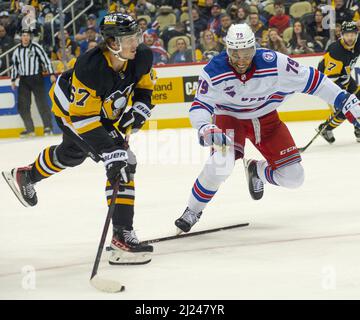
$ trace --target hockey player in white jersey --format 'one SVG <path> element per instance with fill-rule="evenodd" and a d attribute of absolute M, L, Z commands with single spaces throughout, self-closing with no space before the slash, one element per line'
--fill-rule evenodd
<path fill-rule="evenodd" d="M 211 147 L 211 155 L 193 186 L 186 210 L 180 218 L 175 221 L 175 225 L 184 232 L 188 232 L 199 219 L 204 208 L 216 193 L 221 184 L 231 173 L 236 160 L 244 157 L 245 140 L 249 139 L 265 158 L 264 160 L 244 160 L 249 191 L 253 199 L 258 200 L 262 198 L 264 190 L 264 184 L 268 183 L 287 188 L 299 188 L 304 180 L 304 173 L 299 152 L 287 127 L 279 118 L 276 110 L 287 96 L 296 92 L 315 95 L 332 105 L 337 109 L 341 109 L 351 123 L 359 127 L 360 107 L 357 97 L 341 89 L 323 74 L 312 67 L 305 67 L 283 54 L 266 49 L 256 49 L 255 36 L 247 24 L 239 24 L 230 26 L 226 39 L 226 50 L 211 60 L 203 69 L 199 78 L 199 87 L 190 110 L 190 119 L 193 127 L 198 130 L 200 145 Z"/>

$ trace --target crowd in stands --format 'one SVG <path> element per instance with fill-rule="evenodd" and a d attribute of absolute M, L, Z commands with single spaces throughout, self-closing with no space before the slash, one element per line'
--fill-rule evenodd
<path fill-rule="evenodd" d="M 57 73 L 71 68 L 79 55 L 96 46 L 101 40 L 99 23 L 106 12 L 123 12 L 132 15 L 138 22 L 143 32 L 144 43 L 154 52 L 154 65 L 190 62 L 195 61 L 207 61 L 224 50 L 224 38 L 231 23 L 247 23 L 255 33 L 258 46 L 272 49 L 287 54 L 300 54 L 322 52 L 326 50 L 330 42 L 330 34 L 328 26 L 328 0 L 295 1 L 289 0 L 193 0 L 192 16 L 194 25 L 195 45 L 194 59 L 191 41 L 191 29 L 187 4 L 187 0 L 94 0 L 94 5 L 79 19 L 67 27 L 64 33 L 66 49 L 62 50 L 61 32 L 57 32 L 53 40 L 51 22 L 56 33 L 60 27 L 58 0 L 12 0 L 10 1 L 0 1 L 0 54 L 5 52 L 19 42 L 19 32 L 24 26 L 24 16 L 29 15 L 29 6 L 34 6 L 34 17 L 28 21 L 27 25 L 33 32 L 34 40 L 41 44 L 53 62 Z M 355 21 L 360 24 L 360 13 L 359 0 L 331 0 L 336 13 L 336 25 L 335 40 L 340 37 L 340 26 L 343 21 Z M 91 1 L 83 0 L 76 4 L 75 11 L 80 12 L 88 6 Z M 4 56 L 0 61 L 0 72 L 6 69 L 8 62 Z M 71 14 L 69 10 L 64 17 L 66 25 L 71 19 Z M 72 1 L 63 0 L 64 7 Z"/>

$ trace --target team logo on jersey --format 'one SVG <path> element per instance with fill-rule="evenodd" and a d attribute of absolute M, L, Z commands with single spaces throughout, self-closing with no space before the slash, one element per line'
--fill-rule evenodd
<path fill-rule="evenodd" d="M 262 55 L 264 60 L 268 62 L 270 62 L 274 61 L 276 57 L 274 53 L 270 52 L 264 52 Z"/>
<path fill-rule="evenodd" d="M 234 97 L 236 94 L 234 90 L 233 91 L 234 86 L 229 86 L 231 87 L 227 87 L 224 89 L 225 93 L 232 97 Z"/>

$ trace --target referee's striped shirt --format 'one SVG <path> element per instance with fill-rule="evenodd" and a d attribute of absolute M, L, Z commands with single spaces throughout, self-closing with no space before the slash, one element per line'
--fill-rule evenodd
<path fill-rule="evenodd" d="M 39 44 L 32 42 L 26 47 L 24 47 L 21 45 L 14 50 L 12 57 L 12 63 L 13 63 L 11 71 L 11 80 L 15 81 L 18 76 L 28 76 L 40 74 L 43 71 L 42 64 L 49 73 L 54 75 L 54 71 L 52 67 L 51 63 L 44 50 Z"/>

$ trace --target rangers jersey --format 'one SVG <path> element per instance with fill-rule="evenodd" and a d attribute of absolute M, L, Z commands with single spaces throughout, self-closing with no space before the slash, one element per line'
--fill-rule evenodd
<path fill-rule="evenodd" d="M 193 127 L 198 128 L 207 123 L 211 123 L 212 115 L 228 115 L 240 119 L 253 119 L 261 117 L 275 110 L 290 95 L 296 92 L 301 93 L 315 95 L 332 105 L 339 103 L 336 99 L 342 90 L 325 76 L 324 74 L 313 68 L 303 66 L 286 55 L 267 49 L 257 49 L 251 66 L 248 72 L 244 74 L 238 74 L 230 64 L 229 59 L 225 51 L 212 59 L 203 69 L 200 75 L 198 89 L 190 110 L 190 117 Z"/>

